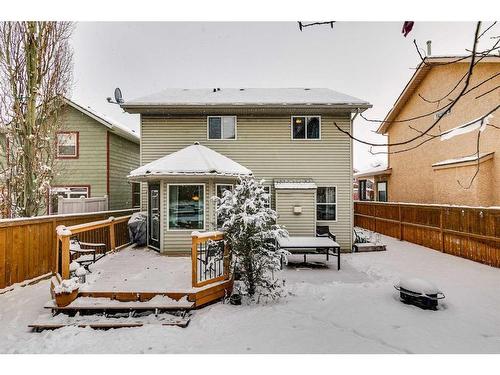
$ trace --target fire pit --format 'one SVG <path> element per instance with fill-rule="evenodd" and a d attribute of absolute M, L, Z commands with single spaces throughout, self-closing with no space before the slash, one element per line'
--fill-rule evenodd
<path fill-rule="evenodd" d="M 444 294 L 432 283 L 418 278 L 412 278 L 408 279 L 402 279 L 395 287 L 400 293 L 400 298 L 403 303 L 415 305 L 423 309 L 427 309 L 436 310 L 438 305 L 438 300 L 445 298 Z"/>

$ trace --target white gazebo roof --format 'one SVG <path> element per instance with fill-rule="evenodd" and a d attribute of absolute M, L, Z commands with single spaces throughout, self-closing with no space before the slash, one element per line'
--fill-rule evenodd
<path fill-rule="evenodd" d="M 252 171 L 227 157 L 196 142 L 192 145 L 171 154 L 165 156 L 132 171 L 128 177 L 133 180 L 139 180 L 148 179 L 156 177 L 181 176 L 191 176 L 195 175 L 208 176 L 234 176 L 251 175 Z"/>

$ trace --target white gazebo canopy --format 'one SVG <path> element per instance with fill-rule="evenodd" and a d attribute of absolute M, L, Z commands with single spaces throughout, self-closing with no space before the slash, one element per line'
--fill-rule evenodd
<path fill-rule="evenodd" d="M 184 148 L 178 151 L 163 157 L 134 170 L 128 176 L 129 179 L 138 181 L 164 177 L 177 176 L 220 176 L 235 177 L 247 175 L 251 175 L 252 171 L 227 157 L 196 142 L 192 145 Z"/>

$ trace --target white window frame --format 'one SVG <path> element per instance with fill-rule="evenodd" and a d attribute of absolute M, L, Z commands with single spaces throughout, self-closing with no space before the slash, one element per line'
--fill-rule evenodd
<path fill-rule="evenodd" d="M 269 188 L 269 195 L 268 193 L 269 201 L 269 208 L 273 209 L 272 208 L 272 186 L 269 184 L 264 184 L 263 187 L 265 188 Z"/>
<path fill-rule="evenodd" d="M 56 158 L 65 159 L 65 158 L 70 159 L 77 159 L 79 156 L 79 132 L 77 131 L 60 131 L 56 132 Z M 61 136 L 62 135 L 74 135 L 75 137 L 75 150 L 74 154 L 60 154 L 59 151 L 59 147 L 60 145 L 59 140 L 59 136 Z"/>
<path fill-rule="evenodd" d="M 234 188 L 234 184 L 226 183 L 216 183 L 215 186 L 215 195 L 217 198 L 217 187 L 220 186 L 231 186 L 231 189 L 233 192 Z M 215 207 L 215 227 L 218 231 L 219 228 L 217 228 L 218 226 L 217 219 L 217 202 L 216 200 Z"/>
<path fill-rule="evenodd" d="M 322 120 L 321 115 L 292 115 L 290 119 L 290 130 L 291 140 L 296 141 L 320 141 L 322 136 Z M 317 117 L 319 120 L 319 138 L 308 138 L 307 135 L 307 126 L 308 118 L 312 118 L 313 117 Z M 298 118 L 296 117 L 304 117 L 305 119 L 305 138 L 294 138 L 293 133 L 294 118 Z"/>
<path fill-rule="evenodd" d="M 202 231 L 206 230 L 206 223 L 207 205 L 206 198 L 207 200 L 206 193 L 206 183 L 174 183 L 170 184 L 167 184 L 166 210 L 167 215 L 166 216 L 167 231 L 174 232 L 183 232 Z M 170 209 L 169 205 L 170 201 L 169 197 L 170 195 L 170 186 L 196 186 L 203 185 L 204 202 L 203 209 L 203 229 L 171 229 L 170 226 L 169 211 Z"/>
<path fill-rule="evenodd" d="M 237 116 L 235 115 L 214 115 L 210 116 L 207 116 L 207 140 L 214 141 L 233 141 L 237 140 Z M 233 138 L 223 138 L 223 118 L 225 117 L 230 117 L 234 118 L 234 129 L 235 137 Z M 221 138 L 210 138 L 209 132 L 209 128 L 210 118 L 220 118 L 221 120 Z"/>
<path fill-rule="evenodd" d="M 337 222 L 338 220 L 338 190 L 337 185 L 323 185 L 316 187 L 319 188 L 335 188 L 335 203 L 318 203 L 317 200 L 317 190 L 316 188 L 315 199 L 315 218 L 316 222 L 321 222 L 319 223 L 328 222 Z M 317 206 L 319 205 L 335 205 L 336 208 L 335 213 L 335 220 L 318 220 L 317 217 Z"/>

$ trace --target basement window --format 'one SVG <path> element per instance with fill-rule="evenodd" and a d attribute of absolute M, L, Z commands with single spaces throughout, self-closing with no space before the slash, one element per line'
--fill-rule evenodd
<path fill-rule="evenodd" d="M 209 140 L 236 140 L 236 116 L 208 116 L 208 133 L 207 135 Z"/>

